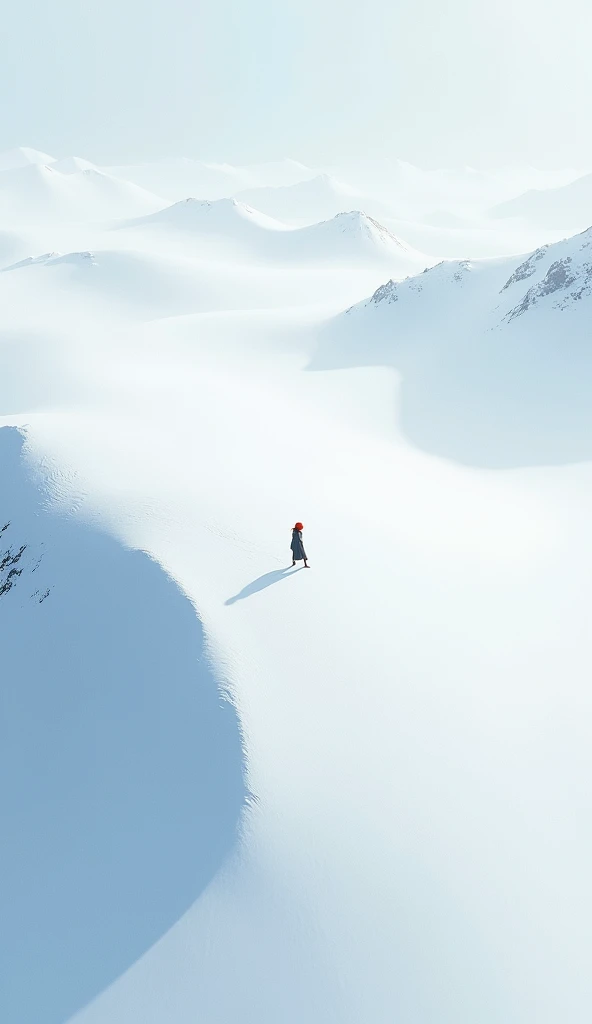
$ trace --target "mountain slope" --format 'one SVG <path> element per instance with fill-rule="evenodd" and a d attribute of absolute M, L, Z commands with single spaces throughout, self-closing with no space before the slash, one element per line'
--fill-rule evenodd
<path fill-rule="evenodd" d="M 592 414 L 586 387 L 592 373 L 592 350 L 589 345 L 589 325 L 592 314 L 592 228 L 580 235 L 539 249 L 525 259 L 445 262 L 401 283 L 387 282 L 373 296 L 327 326 L 311 365 L 314 369 L 369 365 L 391 365 L 401 373 L 401 423 L 411 440 L 428 451 L 467 463 L 494 467 L 582 460 L 592 457 Z"/>
<path fill-rule="evenodd" d="M 520 217 L 530 222 L 550 229 L 554 228 L 564 230 L 584 228 L 592 222 L 592 174 L 588 174 L 560 187 L 539 190 L 532 189 L 515 198 L 494 207 L 491 212 L 495 218 L 512 217 Z"/>
<path fill-rule="evenodd" d="M 293 265 L 299 261 L 338 266 L 359 266 L 376 264 L 391 267 L 393 275 L 400 276 L 423 267 L 430 261 L 424 255 L 408 246 L 377 221 L 358 211 L 338 214 L 329 220 L 301 228 L 291 228 L 234 199 L 225 199 L 214 202 L 187 199 L 168 208 L 123 226 L 180 233 L 185 241 L 193 242 L 195 250 L 209 256 L 233 255 L 237 258 Z"/>
<path fill-rule="evenodd" d="M 107 986 L 170 927 L 207 886 L 235 841 L 244 793 L 238 720 L 228 702 L 221 702 L 216 681 L 204 656 L 204 633 L 190 603 L 157 564 L 143 553 L 130 550 L 85 521 L 84 512 L 62 514 L 28 464 L 23 435 L 6 427 L 0 430 L 1 519 L 0 526 L 0 619 L 3 637 L 3 711 L 0 723 L 0 768 L 11 777 L 10 796 L 3 794 L 2 926 L 11 937 L 10 949 L 3 949 L 3 1015 L 15 1024 L 42 1018 L 47 1024 L 63 1021 Z M 135 721 L 131 768 L 129 725 Z"/>
<path fill-rule="evenodd" d="M 284 225 L 250 207 L 231 198 L 225 198 L 213 201 L 188 198 L 142 219 L 136 226 L 160 226 L 186 232 L 223 235 L 240 237 L 241 232 L 248 237 L 261 228 L 270 231 L 283 229 Z"/>
<path fill-rule="evenodd" d="M 54 157 L 40 151 L 26 147 L 20 147 L 11 150 L 0 152 L 0 172 L 22 168 L 32 165 L 45 165 L 54 162 Z"/>
<path fill-rule="evenodd" d="M 70 174 L 86 170 L 92 170 L 100 173 L 100 169 L 97 166 L 86 159 L 74 156 L 70 156 L 51 162 L 47 161 L 51 170 L 57 171 L 63 174 Z"/>
<path fill-rule="evenodd" d="M 30 223 L 36 221 L 83 221 L 130 216 L 154 211 L 165 205 L 162 200 L 130 183 L 92 169 L 63 173 L 43 164 L 32 164 L 0 173 L 0 215 L 10 224 Z"/>
<path fill-rule="evenodd" d="M 235 198 L 281 221 L 296 224 L 306 224 L 329 219 L 340 213 L 347 212 L 354 208 L 360 209 L 365 213 L 377 218 L 394 217 L 394 211 L 387 204 L 363 195 L 329 175 L 323 174 L 293 185 L 274 188 L 259 188 L 249 189 L 236 193 Z"/>
<path fill-rule="evenodd" d="M 396 276 L 403 276 L 424 267 L 430 262 L 428 258 L 402 241 L 378 221 L 359 211 L 340 213 L 327 221 L 293 230 L 283 237 L 284 247 L 293 260 L 304 259 L 328 263 L 333 262 L 353 265 L 374 264 L 391 265 Z"/>
<path fill-rule="evenodd" d="M 71 318 L 92 314 L 112 323 L 119 318 L 127 322 L 200 313 L 264 309 L 274 310 L 284 306 L 298 308 L 304 290 L 311 306 L 334 309 L 341 305 L 344 295 L 357 299 L 377 283 L 385 269 L 385 264 L 366 260 L 355 265 L 284 260 L 253 261 L 252 266 L 243 259 L 236 262 L 227 257 L 197 256 L 171 251 L 169 235 L 167 245 L 161 237 L 159 247 L 151 250 L 98 249 L 67 253 L 49 252 L 21 260 L 0 270 L 0 300 L 20 310 L 21 314 L 45 320 L 54 316 L 56 304 L 65 304 Z M 406 256 L 403 262 L 386 264 L 389 270 L 408 271 L 413 264 Z"/>

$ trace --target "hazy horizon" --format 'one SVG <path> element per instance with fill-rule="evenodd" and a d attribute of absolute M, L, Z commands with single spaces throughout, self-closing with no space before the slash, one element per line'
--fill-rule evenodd
<path fill-rule="evenodd" d="M 423 0 L 412 7 L 372 0 L 362 10 L 343 11 L 335 0 L 307 1 L 294 10 L 261 0 L 249 7 L 208 0 L 197 9 L 187 0 L 156 0 L 148 11 L 135 0 L 107 0 L 98 8 L 83 8 L 73 0 L 59 0 L 49 8 L 30 13 L 14 6 L 5 14 L 1 82 L 11 100 L 0 126 L 0 150 L 26 145 L 60 156 L 78 152 L 99 164 L 133 162 L 173 155 L 236 163 L 291 157 L 312 165 L 341 164 L 398 158 L 426 168 L 472 166 L 478 168 L 529 164 L 544 168 L 592 168 L 592 138 L 582 130 L 592 85 L 592 69 L 586 54 L 592 11 L 580 0 L 570 10 L 570 25 L 576 17 L 580 29 L 575 37 L 561 11 L 549 4 L 535 5 L 533 0 L 503 0 L 493 11 L 457 0 L 445 11 L 433 0 Z"/>

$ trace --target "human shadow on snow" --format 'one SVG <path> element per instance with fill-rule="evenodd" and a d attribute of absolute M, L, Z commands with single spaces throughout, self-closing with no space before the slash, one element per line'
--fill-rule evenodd
<path fill-rule="evenodd" d="M 245 599 L 266 588 L 301 571 L 302 567 L 294 568 L 292 566 L 279 570 L 274 570 L 256 579 L 246 586 L 236 595 L 226 600 L 225 605 L 232 605 L 240 600 Z"/>
<path fill-rule="evenodd" d="M 0 428 L 0 530 L 0 560 L 4 551 L 22 552 L 12 586 L 0 596 L 1 669 L 0 718 L 0 757 L 2 838 L 0 972 L 0 1019 L 13 1024 L 61 1024 L 130 967 L 190 906 L 203 891 L 235 844 L 245 792 L 241 735 L 235 709 L 221 695 L 205 654 L 203 630 L 191 604 L 161 568 L 142 552 L 125 549 L 114 540 L 69 516 L 48 513 L 22 459 L 23 438 L 15 429 Z"/>

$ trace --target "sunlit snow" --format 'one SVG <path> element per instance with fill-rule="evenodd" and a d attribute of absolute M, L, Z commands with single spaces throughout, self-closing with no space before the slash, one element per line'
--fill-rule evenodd
<path fill-rule="evenodd" d="M 586 1024 L 592 1003 L 589 779 L 592 768 L 590 613 L 592 489 L 592 241 L 579 199 L 582 186 L 538 172 L 424 172 L 412 167 L 309 168 L 290 159 L 245 168 L 179 159 L 104 169 L 82 158 L 23 149 L 0 155 L 0 565 L 2 821 L 0 1019 L 15 1024 Z M 311 571 L 291 567 L 290 530 L 301 519 Z"/>

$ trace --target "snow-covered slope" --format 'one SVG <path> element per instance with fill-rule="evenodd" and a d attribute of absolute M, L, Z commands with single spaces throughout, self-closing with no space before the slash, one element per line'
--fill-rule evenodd
<path fill-rule="evenodd" d="M 346 215 L 292 231 L 235 206 L 184 205 L 140 227 L 102 222 L 97 189 L 85 189 L 77 223 L 34 215 L 38 177 L 31 176 L 31 196 L 10 236 L 19 249 L 0 278 L 0 570 L 2 822 L 0 1018 L 12 1024 L 505 1024 L 588 1024 L 592 982 L 586 953 L 592 905 L 587 781 L 592 771 L 590 610 L 592 488 L 589 233 L 519 258 L 448 262 L 396 284 L 376 251 L 400 258 L 401 246 L 365 215 Z M 301 519 L 311 571 L 291 567 L 290 529 Z M 53 171 L 68 197 L 82 177 Z"/>
<path fill-rule="evenodd" d="M 544 189 L 532 189 L 517 197 L 497 205 L 492 211 L 493 216 L 498 218 L 517 217 L 546 228 L 565 230 L 583 228 L 592 221 L 592 173 L 559 187 Z"/>
<path fill-rule="evenodd" d="M 51 252 L 25 258 L 0 270 L 0 301 L 4 299 L 7 309 L 6 317 L 12 319 L 11 309 L 25 308 L 31 302 L 36 318 L 54 317 L 56 305 L 66 304 L 69 317 L 89 316 L 92 310 L 104 320 L 122 318 L 140 323 L 149 318 L 179 316 L 192 313 L 300 306 L 303 290 L 310 303 L 325 308 L 334 306 L 335 296 L 345 293 L 360 299 L 367 288 L 376 286 L 386 266 L 401 276 L 415 266 L 413 254 L 405 253 L 389 261 L 343 262 L 339 259 L 322 263 L 317 260 L 300 263 L 291 257 L 291 273 L 286 273 L 286 258 L 275 267 L 269 259 L 264 265 L 219 259 L 176 253 L 165 247 L 161 238 L 159 247 L 155 251 L 99 249 L 67 253 Z"/>
<path fill-rule="evenodd" d="M 412 441 L 429 451 L 465 462 L 495 467 L 592 459 L 592 408 L 587 395 L 592 374 L 592 350 L 589 343 L 592 318 L 592 228 L 577 236 L 539 249 L 526 258 L 445 262 L 403 282 L 387 282 L 368 300 L 350 309 L 326 327 L 312 367 L 392 365 L 401 372 L 401 423 Z"/>
<path fill-rule="evenodd" d="M 0 152 L 0 172 L 10 170 L 27 167 L 31 165 L 45 165 L 54 162 L 54 157 L 37 150 L 25 147 L 19 147 L 17 148 Z"/>
<path fill-rule="evenodd" d="M 429 261 L 425 256 L 408 246 L 378 221 L 359 211 L 353 211 L 338 214 L 329 220 L 310 226 L 294 230 L 286 240 L 294 244 L 294 258 L 317 258 L 328 261 L 332 260 L 362 264 L 364 260 L 396 264 L 407 274 L 413 268 L 424 267 Z"/>
<path fill-rule="evenodd" d="M 84 158 L 73 156 L 69 156 L 49 163 L 50 169 L 65 174 L 70 174 L 85 170 L 100 171 L 97 166 Z"/>
<path fill-rule="evenodd" d="M 240 233 L 250 236 L 260 228 L 267 230 L 282 230 L 284 225 L 244 204 L 230 198 L 226 198 L 215 201 L 201 200 L 194 198 L 187 198 L 141 220 L 137 226 L 149 226 L 154 225 L 186 232 L 224 235 L 240 238 Z"/>
<path fill-rule="evenodd" d="M 5 223 L 14 224 L 29 223 L 36 220 L 49 221 L 88 221 L 89 215 L 97 219 L 117 218 L 151 212 L 165 205 L 164 201 L 132 184 L 93 169 L 63 173 L 47 165 L 36 163 L 0 173 L 0 215 Z"/>
<path fill-rule="evenodd" d="M 2 928 L 11 941 L 3 946 L 2 1018 L 13 1021 L 63 1021 L 120 973 L 170 926 L 207 885 L 234 844 L 244 795 L 239 724 L 230 703 L 221 702 L 217 684 L 204 656 L 204 634 L 190 604 L 160 567 L 144 554 L 121 546 L 77 509 L 64 516 L 29 471 L 21 434 L 5 427 L 0 430 L 1 517 L 0 528 L 0 620 L 3 638 L 0 767 L 11 788 L 3 787 Z M 4 404 L 8 398 L 3 380 L 0 389 Z"/>
<path fill-rule="evenodd" d="M 394 210 L 387 204 L 377 199 L 361 194 L 349 186 L 326 174 L 322 174 L 293 185 L 274 188 L 263 187 L 244 190 L 236 194 L 237 199 L 281 221 L 296 224 L 312 223 L 332 218 L 338 213 L 347 212 L 354 208 L 359 208 L 369 215 L 380 219 L 394 216 Z"/>
<path fill-rule="evenodd" d="M 419 317 L 413 316 L 413 321 L 421 331 L 420 317 L 437 313 L 442 304 L 454 303 L 462 308 L 464 317 L 481 317 L 485 321 L 506 323 L 540 305 L 547 316 L 550 309 L 562 311 L 570 309 L 592 295 L 592 227 L 580 234 L 556 243 L 541 247 L 526 257 L 485 261 L 456 261 L 442 262 L 419 276 L 401 283 L 388 282 L 358 309 L 394 304 L 400 300 L 407 306 L 410 301 L 420 304 Z M 584 324 L 588 310 L 587 303 L 578 308 L 578 319 L 570 324 Z M 551 322 L 556 329 L 560 321 L 555 320 Z M 500 290 L 497 286 L 507 277 Z"/>
<path fill-rule="evenodd" d="M 122 230 L 127 227 L 179 232 L 185 245 L 192 242 L 194 251 L 213 257 L 231 254 L 238 258 L 275 263 L 310 263 L 360 266 L 378 264 L 391 267 L 394 275 L 401 276 L 426 266 L 430 259 L 408 246 L 377 221 L 358 211 L 338 214 L 329 220 L 301 228 L 292 228 L 234 199 L 225 199 L 212 202 L 188 199 L 161 211 L 122 226 Z"/>

